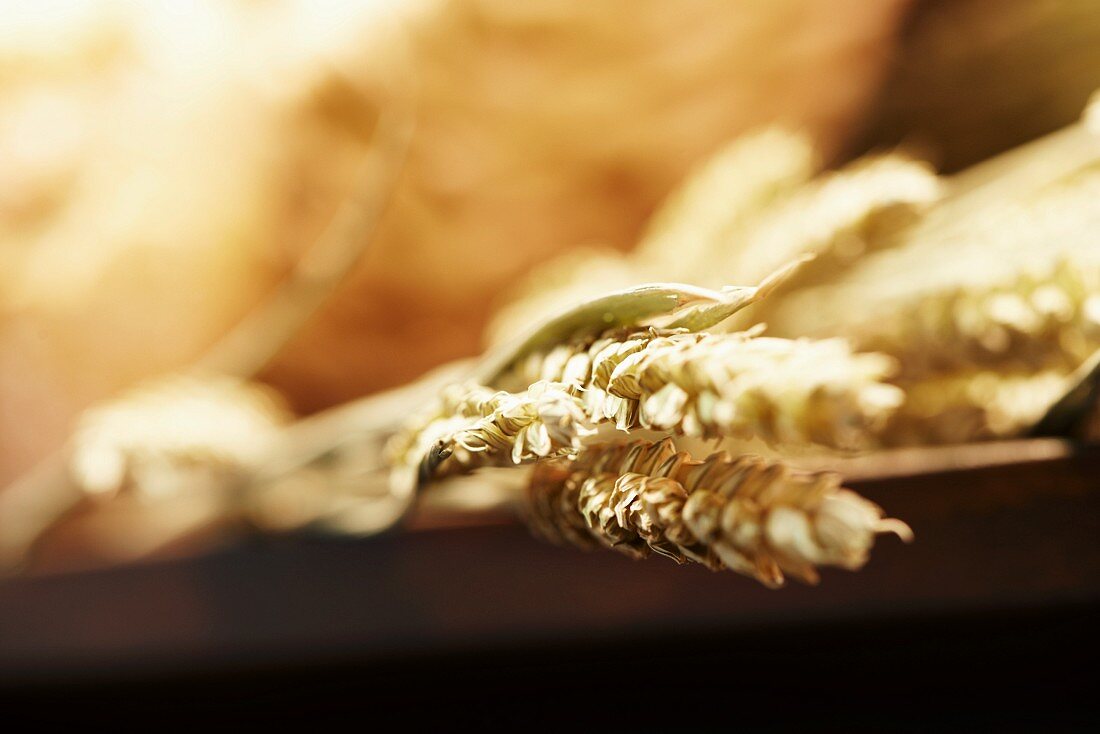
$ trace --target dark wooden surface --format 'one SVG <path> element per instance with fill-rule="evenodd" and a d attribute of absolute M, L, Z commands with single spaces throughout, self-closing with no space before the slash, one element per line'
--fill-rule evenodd
<path fill-rule="evenodd" d="M 917 539 L 911 546 L 884 537 L 862 572 L 826 571 L 821 586 L 768 591 L 751 580 L 657 559 L 634 562 L 611 553 L 585 553 L 541 544 L 513 523 L 417 531 L 361 541 L 310 539 L 262 540 L 193 559 L 144 564 L 90 573 L 21 578 L 0 583 L 0 689 L 11 691 L 45 691 L 129 681 L 213 680 L 245 671 L 294 671 L 314 681 L 318 671 L 387 669 L 408 660 L 463 660 L 468 673 L 471 661 L 499 654 L 515 660 L 549 659 L 546 650 L 565 651 L 565 668 L 602 649 L 633 657 L 637 666 L 674 644 L 690 647 L 712 639 L 746 650 L 744 640 L 770 640 L 777 650 L 794 640 L 861 640 L 870 646 L 923 635 L 964 646 L 1001 623 L 1003 640 L 1052 637 L 1049 644 L 1073 655 L 1058 634 L 1089 627 L 1100 600 L 1100 450 L 1047 442 L 1020 445 L 976 456 L 953 454 L 922 464 L 935 470 L 912 473 L 913 457 L 899 456 L 851 485 L 912 525 Z M 1031 650 L 1028 664 L 1045 665 L 1041 651 Z M 809 635 L 815 629 L 836 629 L 835 634 Z"/>

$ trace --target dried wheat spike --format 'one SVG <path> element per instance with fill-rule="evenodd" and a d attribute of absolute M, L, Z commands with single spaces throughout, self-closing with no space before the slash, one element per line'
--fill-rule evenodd
<path fill-rule="evenodd" d="M 892 416 L 880 435 L 883 444 L 893 446 L 912 446 L 936 444 L 958 444 L 976 441 L 1017 437 L 1033 426 L 1064 393 L 1069 383 L 1069 373 L 1059 370 L 1001 372 L 989 370 L 964 369 L 899 383 L 906 393 L 906 402 Z"/>
<path fill-rule="evenodd" d="M 908 541 L 913 534 L 903 522 L 884 518 L 881 508 L 843 487 L 835 474 L 796 472 L 782 464 L 751 456 L 733 458 L 723 451 L 698 462 L 682 451 L 677 453 L 670 438 L 656 443 L 643 441 L 587 447 L 576 459 L 537 463 L 527 491 L 526 513 L 533 528 L 544 537 L 588 548 L 595 542 L 639 559 L 653 551 L 680 561 L 698 561 L 715 570 L 728 569 L 754 577 L 769 587 L 780 587 L 788 574 L 810 584 L 818 582 L 817 566 L 834 566 L 854 570 L 865 564 L 876 533 L 891 532 Z"/>
<path fill-rule="evenodd" d="M 73 435 L 69 471 L 75 483 L 90 495 L 110 496 L 127 490 L 152 498 L 169 496 L 207 485 L 221 486 L 239 479 L 251 463 L 257 459 L 293 416 L 280 397 L 264 385 L 221 376 L 196 376 L 178 374 L 152 381 L 87 410 L 81 417 Z"/>
<path fill-rule="evenodd" d="M 808 136 L 775 128 L 765 128 L 736 138 L 690 173 L 652 217 L 641 240 L 632 255 L 606 249 L 573 250 L 538 267 L 509 290 L 505 305 L 495 314 L 489 331 L 491 343 L 502 343 L 542 317 L 612 290 L 650 281 L 682 281 L 701 284 L 699 263 L 711 264 L 737 240 L 743 227 L 777 199 L 787 196 L 812 177 L 820 166 L 819 156 Z M 719 285 L 740 281 L 727 279 L 729 274 L 709 267 L 705 275 L 721 275 Z"/>
<path fill-rule="evenodd" d="M 890 248 L 868 254 L 827 284 L 790 291 L 781 299 L 773 299 L 755 314 L 780 336 L 848 336 L 860 348 L 870 348 L 876 336 L 910 329 L 912 321 L 927 317 L 922 302 L 968 295 L 982 302 L 982 295 L 1020 295 L 1026 302 L 1038 295 L 1038 304 L 1025 303 L 1023 311 L 1035 311 L 1042 321 L 1064 309 L 1042 284 L 1053 281 L 1054 290 L 1065 289 L 1075 304 L 1073 291 L 1081 286 L 1096 294 L 1098 257 L 1095 234 L 1100 223 L 1100 173 L 1093 143 L 1077 131 L 1068 131 L 955 178 L 953 193 L 913 225 L 897 232 Z M 994 304 L 982 304 L 974 317 L 964 304 L 962 319 L 977 321 L 956 326 L 950 318 L 947 332 L 927 331 L 938 354 L 949 356 L 956 346 L 950 337 L 961 335 L 992 355 L 1007 355 L 1015 348 L 999 335 L 999 321 L 1007 321 L 1010 335 L 1020 320 L 1020 336 L 1045 333 L 1028 324 L 1036 314 L 1019 316 L 1020 306 L 1009 298 L 988 314 L 982 313 Z M 1042 338 L 1041 348 L 1060 350 L 1059 342 Z M 989 333 L 983 324 L 994 326 L 992 335 L 974 338 Z M 904 349 L 904 339 L 890 339 Z"/>
<path fill-rule="evenodd" d="M 655 216 L 635 253 L 628 255 L 604 251 L 571 252 L 539 268 L 514 291 L 509 303 L 494 319 L 493 341 L 499 341 L 531 322 L 534 317 L 615 288 L 649 280 L 675 280 L 716 287 L 729 283 L 754 283 L 804 254 L 814 254 L 817 258 L 781 287 L 787 291 L 825 280 L 886 240 L 884 235 L 921 214 L 940 196 L 941 184 L 930 167 L 897 154 L 866 157 L 842 169 L 810 180 L 818 166 L 813 148 L 805 137 L 778 130 L 766 130 L 735 140 L 696 171 L 673 193 Z"/>
<path fill-rule="evenodd" d="M 915 300 L 896 313 L 867 325 L 852 336 L 863 348 L 886 352 L 900 359 L 906 376 L 916 376 L 968 367 L 986 367 L 1037 369 L 1054 366 L 1070 371 L 1100 347 L 1100 265 L 1086 265 L 1063 259 L 1049 270 L 1024 274 L 1005 284 L 984 288 L 960 287 Z"/>
<path fill-rule="evenodd" d="M 793 340 L 758 337 L 758 329 L 728 335 L 652 330 L 634 331 L 617 330 L 597 338 L 564 345 L 527 358 L 504 382 L 518 386 L 534 380 L 551 380 L 562 383 L 582 397 L 587 415 L 593 422 L 612 421 L 621 431 L 639 428 L 676 431 L 693 437 L 759 437 L 771 443 L 797 445 L 813 444 L 842 449 L 859 449 L 874 443 L 874 434 L 903 399 L 900 390 L 881 381 L 893 370 L 892 360 L 877 354 L 854 354 L 842 340 Z"/>
<path fill-rule="evenodd" d="M 635 254 L 626 259 L 640 272 L 660 275 L 660 279 L 699 281 L 699 264 L 713 264 L 760 214 L 778 200 L 782 200 L 808 181 L 820 167 L 819 154 L 805 135 L 774 128 L 766 128 L 737 138 L 706 160 L 671 193 L 651 220 Z M 728 277 L 730 273 L 707 270 L 706 276 Z"/>
<path fill-rule="evenodd" d="M 866 252 L 883 244 L 885 234 L 913 220 L 929 208 L 941 195 L 941 184 L 931 167 L 897 154 L 865 157 L 840 170 L 824 174 L 777 201 L 758 215 L 733 242 L 728 241 L 707 267 L 713 269 L 695 276 L 705 283 L 716 274 L 734 282 L 755 282 L 786 262 L 808 253 L 816 254 L 816 259 L 784 287 L 791 289 L 826 280 Z"/>
<path fill-rule="evenodd" d="M 494 391 L 479 385 L 453 386 L 446 389 L 440 399 L 429 411 L 415 419 L 390 442 L 389 453 L 392 463 L 416 464 L 430 449 L 441 455 L 446 464 L 439 469 L 440 474 L 471 469 L 489 464 L 514 463 L 573 452 L 579 448 L 581 439 L 593 433 L 580 400 L 561 384 L 538 380 L 523 392 Z"/>

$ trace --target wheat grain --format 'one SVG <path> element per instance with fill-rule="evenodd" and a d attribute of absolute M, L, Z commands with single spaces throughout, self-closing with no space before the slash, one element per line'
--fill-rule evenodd
<path fill-rule="evenodd" d="M 637 558 L 656 552 L 676 560 L 700 562 L 713 569 L 728 569 L 753 577 L 774 588 L 783 584 L 787 574 L 811 584 L 818 582 L 817 566 L 857 569 L 865 563 L 876 534 L 891 531 L 908 541 L 912 533 L 903 522 L 884 518 L 881 509 L 844 487 L 835 474 L 794 472 L 782 464 L 749 456 L 734 458 L 721 451 L 700 462 L 675 449 L 671 438 L 655 443 L 636 441 L 631 443 L 589 446 L 576 459 L 538 462 L 527 490 L 526 513 L 533 528 L 542 536 L 588 548 L 595 542 Z"/>

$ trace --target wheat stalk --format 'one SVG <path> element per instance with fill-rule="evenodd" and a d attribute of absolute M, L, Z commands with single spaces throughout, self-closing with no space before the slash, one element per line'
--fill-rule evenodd
<path fill-rule="evenodd" d="M 908 541 L 912 536 L 908 526 L 898 520 L 884 519 L 882 509 L 842 486 L 836 474 L 796 472 L 782 464 L 750 456 L 734 458 L 720 451 L 699 462 L 676 450 L 670 438 L 656 443 L 637 441 L 629 443 L 589 446 L 575 459 L 537 462 L 527 490 L 526 515 L 535 532 L 553 541 L 586 547 L 602 545 L 638 558 L 656 552 L 676 560 L 700 562 L 715 570 L 728 569 L 753 577 L 770 587 L 782 586 L 787 574 L 811 584 L 818 582 L 817 566 L 834 566 L 854 570 L 865 564 L 876 533 L 893 532 Z"/>

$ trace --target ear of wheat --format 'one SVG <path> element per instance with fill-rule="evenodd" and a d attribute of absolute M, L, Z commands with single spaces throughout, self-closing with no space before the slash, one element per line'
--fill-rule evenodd
<path fill-rule="evenodd" d="M 808 261 L 808 256 L 789 261 L 769 274 L 755 286 L 724 286 L 719 290 L 676 282 L 651 282 L 600 294 L 538 319 L 522 330 L 518 337 L 490 350 L 480 359 L 474 373 L 479 383 L 495 386 L 503 375 L 517 363 L 530 355 L 568 341 L 581 339 L 615 328 L 654 326 L 700 331 L 714 327 L 738 312 L 766 298 Z"/>
<path fill-rule="evenodd" d="M 878 436 L 884 445 L 913 446 L 943 444 L 957 444 L 1018 436 L 1037 423 L 1066 391 L 1070 376 L 1059 368 L 1034 372 L 1026 370 L 1004 371 L 974 369 L 962 369 L 899 384 L 905 391 L 906 401 L 890 418 Z"/>
<path fill-rule="evenodd" d="M 619 430 L 651 429 L 707 438 L 756 437 L 776 444 L 813 444 L 842 449 L 862 448 L 902 398 L 899 391 L 881 381 L 893 369 L 889 359 L 873 354 L 853 354 L 841 340 L 795 341 L 759 337 L 761 327 L 735 334 L 712 334 L 704 331 L 771 293 L 803 263 L 799 259 L 777 270 L 755 287 L 729 287 L 720 292 L 676 284 L 648 284 L 592 299 L 540 323 L 514 343 L 496 350 L 478 365 L 474 373 L 491 385 L 507 388 L 496 392 L 480 383 L 451 388 L 391 440 L 389 456 L 400 466 L 419 465 L 419 481 L 426 481 L 449 468 L 460 471 L 507 457 L 513 463 L 575 451 L 596 423 L 612 422 Z M 634 324 L 594 333 L 591 325 L 602 322 Z M 669 326 L 638 328 L 637 322 L 662 320 Z"/>
<path fill-rule="evenodd" d="M 558 380 L 580 396 L 591 421 L 611 421 L 624 432 L 637 428 L 668 430 L 699 437 L 758 437 L 777 444 L 813 444 L 844 449 L 861 448 L 873 443 L 873 434 L 902 400 L 901 391 L 883 382 L 894 364 L 882 355 L 853 353 L 842 340 L 788 340 L 759 337 L 759 329 L 731 334 L 712 334 L 650 329 L 642 331 L 617 330 L 597 338 L 560 345 L 548 351 L 531 355 L 504 379 L 513 387 L 539 380 Z"/>
<path fill-rule="evenodd" d="M 911 378 L 969 367 L 996 367 L 1003 370 L 1058 368 L 1069 372 L 1100 348 L 1100 264 L 1063 259 L 1052 267 L 1021 274 L 1007 282 L 986 288 L 961 287 L 948 289 L 902 305 L 874 322 L 866 322 L 849 334 L 864 349 L 883 351 L 896 357 L 903 366 L 903 376 Z"/>
<path fill-rule="evenodd" d="M 876 534 L 891 531 L 908 541 L 912 533 L 903 522 L 884 518 L 880 508 L 845 488 L 835 474 L 794 472 L 782 464 L 748 456 L 733 458 L 722 451 L 699 461 L 682 452 L 677 453 L 670 438 L 657 443 L 641 442 L 589 446 L 573 460 L 544 461 L 537 463 L 527 491 L 526 515 L 534 531 L 550 540 L 587 548 L 605 546 L 639 559 L 653 552 L 678 560 L 702 563 L 715 570 L 728 569 L 753 577 L 772 588 L 782 585 L 787 574 L 811 584 L 819 581 L 817 566 L 857 569 L 865 563 Z"/>
<path fill-rule="evenodd" d="M 789 137 L 750 136 L 735 143 L 692 177 L 669 200 L 635 254 L 618 258 L 617 270 L 646 274 L 655 270 L 704 285 L 724 281 L 751 282 L 779 260 L 810 251 L 819 257 L 783 284 L 781 296 L 757 304 L 726 323 L 727 328 L 765 321 L 773 334 L 784 337 L 847 337 L 858 351 L 881 352 L 897 358 L 902 368 L 895 385 L 920 390 L 923 379 L 935 384 L 975 370 L 1017 371 L 1058 369 L 1070 374 L 1100 346 L 1100 262 L 1093 234 L 1100 225 L 1100 185 L 1093 103 L 1083 123 L 941 182 L 927 166 L 895 154 L 864 158 L 838 171 L 810 178 L 814 168 Z M 753 152 L 773 148 L 778 165 L 756 167 L 751 175 L 730 170 L 731 161 L 751 161 Z M 726 187 L 739 192 L 722 208 Z M 680 257 L 689 245 L 699 257 Z M 583 265 L 573 269 L 583 278 Z"/>
<path fill-rule="evenodd" d="M 69 472 L 76 484 L 89 495 L 109 496 L 128 490 L 146 497 L 161 497 L 191 491 L 197 486 L 225 485 L 240 479 L 293 417 L 277 393 L 262 385 L 225 376 L 199 376 L 180 374 L 139 385 L 121 396 L 91 408 L 83 414 L 73 435 Z"/>
<path fill-rule="evenodd" d="M 1075 294 L 1084 289 L 1095 293 L 1100 254 L 1094 234 L 1100 225 L 1100 146 L 1079 130 L 1070 130 L 1055 140 L 1037 142 L 1038 151 L 1018 151 L 1006 161 L 987 164 L 1000 176 L 980 169 L 962 176 L 952 189 L 960 192 L 942 201 L 917 223 L 900 233 L 895 247 L 869 254 L 825 285 L 799 290 L 759 307 L 754 315 L 768 322 L 774 332 L 784 336 L 852 335 L 863 344 L 870 336 L 907 328 L 903 321 L 917 319 L 923 307 L 939 314 L 938 307 L 922 305 L 929 300 L 959 306 L 959 320 L 991 324 L 1020 322 L 1021 346 L 1032 333 L 1045 337 L 1026 322 L 1058 323 L 1067 307 L 1053 291 L 1061 291 L 1073 309 L 1086 300 Z M 953 349 L 956 336 L 964 337 L 963 354 L 982 330 L 968 323 L 953 324 L 954 312 L 950 308 L 934 319 L 941 330 L 935 347 L 940 354 Z M 1015 294 L 1028 301 L 1022 309 L 1005 297 Z M 1002 353 L 995 335 L 988 339 L 994 353 Z"/>
<path fill-rule="evenodd" d="M 781 200 L 809 180 L 820 167 L 819 154 L 806 136 L 773 128 L 767 128 L 737 138 L 707 160 L 674 191 L 654 216 L 634 255 L 626 259 L 636 271 L 681 280 L 698 280 L 698 263 L 713 263 L 738 237 L 747 224 L 775 201 Z"/>
<path fill-rule="evenodd" d="M 955 441 L 1010 435 L 1031 425 L 1064 388 L 1064 378 L 1097 348 L 1097 253 L 1090 237 L 1099 182 L 1093 159 L 1041 171 L 1034 182 L 1025 165 L 994 168 L 956 180 L 949 198 L 924 212 L 940 193 L 940 183 L 927 167 L 895 156 L 868 159 L 804 185 L 812 167 L 793 139 L 776 138 L 782 165 L 744 186 L 725 211 L 711 200 L 713 184 L 731 172 L 723 166 L 754 149 L 735 146 L 672 199 L 635 255 L 614 259 L 612 271 L 625 278 L 654 271 L 704 284 L 728 280 L 753 281 L 781 259 L 809 252 L 821 255 L 816 266 L 785 282 L 785 298 L 755 309 L 754 318 L 778 321 L 781 333 L 800 339 L 761 337 L 759 330 L 714 334 L 719 323 L 783 282 L 725 298 L 679 285 L 665 293 L 617 292 L 562 313 L 480 377 L 481 384 L 445 397 L 396 441 L 398 460 L 447 472 L 490 463 L 537 462 L 530 495 L 532 523 L 545 534 L 578 545 L 604 544 L 636 556 L 652 552 L 748 573 L 773 586 L 789 574 L 812 582 L 822 564 L 853 568 L 862 564 L 877 531 L 908 532 L 829 476 L 794 473 L 775 462 L 717 454 L 699 463 L 663 444 L 585 447 L 595 424 L 703 438 L 761 438 L 772 444 L 858 449 L 884 442 L 945 440 L 944 426 L 955 424 Z M 694 251 L 714 256 L 685 258 L 676 242 L 694 235 Z M 853 339 L 856 352 L 842 339 L 807 339 L 825 334 Z M 592 326 L 601 320 L 616 327 L 597 335 Z M 893 374 L 895 357 L 904 363 L 905 373 Z M 927 268 L 928 261 L 950 263 L 950 268 Z M 705 261 L 707 273 L 688 271 Z M 905 389 L 910 403 L 899 411 Z"/>
<path fill-rule="evenodd" d="M 916 219 L 941 196 L 942 185 L 929 165 L 895 154 L 866 157 L 840 170 L 822 175 L 761 211 L 737 237 L 725 242 L 711 261 L 706 263 L 707 271 L 695 275 L 704 284 L 716 275 L 739 282 L 755 282 L 782 263 L 805 254 L 816 255 L 813 264 L 786 286 L 791 289 L 826 280 L 868 251 L 890 243 L 889 233 Z"/>
<path fill-rule="evenodd" d="M 610 284 L 670 278 L 714 287 L 727 282 L 757 282 L 784 264 L 808 254 L 817 256 L 782 287 L 787 290 L 826 280 L 868 250 L 881 246 L 889 233 L 923 213 L 941 194 L 941 183 L 929 166 L 897 154 L 869 157 L 836 172 L 809 180 L 818 166 L 812 146 L 805 138 L 771 128 L 736 140 L 706 163 L 667 199 L 634 253 L 570 253 L 537 269 L 494 320 L 493 334 L 509 334 L 549 307 L 559 306 L 606 291 Z"/>
<path fill-rule="evenodd" d="M 727 334 L 710 334 L 650 329 L 642 331 L 617 330 L 594 339 L 583 340 L 531 355 L 502 377 L 502 384 L 516 387 L 516 392 L 494 391 L 481 385 L 451 386 L 425 414 L 415 419 L 391 441 L 390 456 L 397 464 L 408 465 L 424 462 L 425 478 L 455 471 L 465 471 L 490 463 L 514 463 L 575 452 L 598 423 L 611 423 L 620 430 L 650 429 L 706 438 L 759 438 L 775 444 L 816 445 L 846 450 L 864 448 L 877 440 L 876 434 L 901 401 L 901 391 L 881 381 L 891 370 L 891 361 L 875 354 L 853 354 L 842 340 L 811 341 L 763 338 L 755 331 Z"/>

